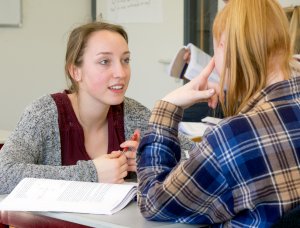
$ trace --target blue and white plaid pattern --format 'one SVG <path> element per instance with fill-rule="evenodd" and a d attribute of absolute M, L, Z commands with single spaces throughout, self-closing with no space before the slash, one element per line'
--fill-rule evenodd
<path fill-rule="evenodd" d="M 255 96 L 249 104 L 239 115 L 225 119 L 211 131 L 206 133 L 201 143 L 195 144 L 188 160 L 179 162 L 180 158 L 180 146 L 177 139 L 178 125 L 182 116 L 183 110 L 167 102 L 159 101 L 153 110 L 149 125 L 149 129 L 142 141 L 138 150 L 138 203 L 141 212 L 148 220 L 171 221 L 179 223 L 206 224 L 216 227 L 269 227 L 275 222 L 287 211 L 300 204 L 300 77 L 294 78 L 271 85 Z"/>

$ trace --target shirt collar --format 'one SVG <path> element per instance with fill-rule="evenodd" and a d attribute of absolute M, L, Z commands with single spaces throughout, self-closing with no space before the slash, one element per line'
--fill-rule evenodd
<path fill-rule="evenodd" d="M 269 86 L 268 86 L 256 94 L 250 101 L 241 111 L 241 113 L 246 113 L 250 111 L 256 106 L 260 103 L 271 102 L 285 100 L 292 100 L 300 97 L 300 76 L 296 77 L 294 77 L 288 80 L 284 80 L 273 84 Z"/>

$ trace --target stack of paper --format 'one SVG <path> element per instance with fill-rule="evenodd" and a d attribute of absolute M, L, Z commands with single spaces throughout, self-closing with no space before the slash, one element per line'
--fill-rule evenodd
<path fill-rule="evenodd" d="M 206 117 L 201 120 L 203 122 L 180 122 L 179 125 L 179 131 L 184 134 L 188 136 L 189 138 L 194 139 L 192 138 L 202 137 L 207 129 L 208 128 L 212 127 L 219 123 L 222 119 L 211 117 Z"/>
<path fill-rule="evenodd" d="M 43 179 L 31 178 L 25 178 L 14 189 L 0 204 L 0 210 L 15 211 L 44 211 L 67 212 L 87 213 L 98 214 L 112 214 L 121 210 L 136 196 L 137 187 L 137 183 L 117 184 L 96 183 L 88 182 L 71 181 L 61 180 Z"/>
<path fill-rule="evenodd" d="M 202 137 L 205 131 L 210 125 L 200 122 L 180 122 L 179 125 L 179 131 L 184 134 L 191 138 L 198 137 Z"/>

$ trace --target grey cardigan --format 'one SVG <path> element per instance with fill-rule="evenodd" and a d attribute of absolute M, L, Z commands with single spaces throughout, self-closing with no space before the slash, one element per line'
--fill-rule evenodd
<path fill-rule="evenodd" d="M 61 149 L 57 107 L 54 101 L 50 95 L 46 95 L 31 103 L 25 110 L 20 119 L 16 127 L 11 134 L 0 152 L 0 194 L 6 194 L 12 191 L 15 186 L 25 177 L 73 180 L 82 181 L 97 182 L 97 171 L 92 161 L 78 161 L 76 165 L 66 166 L 61 166 Z M 125 98 L 124 105 L 124 114 L 125 136 L 127 140 L 137 127 L 141 130 L 142 137 L 147 128 L 148 121 L 150 117 L 150 110 L 131 98 Z M 182 149 L 191 149 L 192 143 L 186 138 L 180 135 Z"/>

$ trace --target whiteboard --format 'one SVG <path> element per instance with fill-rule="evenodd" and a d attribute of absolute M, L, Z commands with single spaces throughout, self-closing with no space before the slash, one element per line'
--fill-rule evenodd
<path fill-rule="evenodd" d="M 106 19 L 111 22 L 118 23 L 160 23 L 163 21 L 162 16 L 162 0 L 125 0 L 127 1 L 121 0 L 115 0 L 113 1 L 107 1 L 106 12 Z M 102 12 L 97 11 L 98 15 Z M 96 10 L 99 10 L 98 6 Z M 103 12 L 103 8 L 101 11 Z"/>
<path fill-rule="evenodd" d="M 3 27 L 17 27 L 21 26 L 21 0 L 0 0 L 0 26 Z"/>

